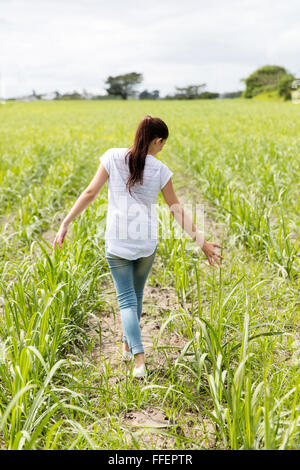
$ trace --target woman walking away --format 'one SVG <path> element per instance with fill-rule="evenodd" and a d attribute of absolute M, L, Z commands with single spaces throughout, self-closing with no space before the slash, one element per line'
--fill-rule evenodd
<path fill-rule="evenodd" d="M 129 148 L 110 148 L 100 158 L 100 165 L 92 181 L 78 199 L 62 223 L 53 243 L 54 251 L 57 244 L 61 247 L 68 229 L 69 223 L 93 201 L 108 178 L 108 207 L 105 236 L 105 254 L 116 290 L 123 330 L 123 359 L 134 359 L 133 377 L 142 377 L 147 375 L 144 357 L 144 350 L 141 337 L 140 324 L 144 287 L 155 257 L 157 246 L 157 215 L 155 209 L 157 195 L 160 190 L 174 218 L 204 252 L 210 265 L 215 266 L 214 261 L 220 266 L 220 259 L 224 258 L 214 250 L 221 245 L 206 242 L 189 217 L 184 211 L 174 191 L 171 177 L 174 173 L 163 163 L 154 156 L 163 149 L 169 134 L 167 125 L 159 118 L 147 115 L 139 122 L 133 145 Z"/>

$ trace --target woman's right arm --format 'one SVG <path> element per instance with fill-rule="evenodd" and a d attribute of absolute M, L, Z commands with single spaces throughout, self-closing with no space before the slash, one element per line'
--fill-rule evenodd
<path fill-rule="evenodd" d="M 198 231 L 188 214 L 186 214 L 179 201 L 175 193 L 172 182 L 172 178 L 170 178 L 167 184 L 161 190 L 164 198 L 172 214 L 175 219 L 180 225 L 191 237 L 202 250 L 207 258 L 210 265 L 215 268 L 214 261 L 220 266 L 221 264 L 219 260 L 224 258 L 214 250 L 221 247 L 218 243 L 210 243 L 205 241 L 203 234 Z"/>

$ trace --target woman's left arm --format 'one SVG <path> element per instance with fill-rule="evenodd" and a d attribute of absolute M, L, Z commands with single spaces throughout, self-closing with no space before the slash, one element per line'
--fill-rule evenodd
<path fill-rule="evenodd" d="M 85 210 L 88 205 L 94 200 L 104 185 L 109 176 L 107 172 L 101 163 L 94 177 L 87 188 L 83 192 L 79 197 L 70 211 L 63 221 L 53 243 L 53 248 L 55 251 L 57 244 L 61 248 L 70 223 L 75 217 Z"/>
<path fill-rule="evenodd" d="M 210 243 L 205 240 L 203 234 L 197 230 L 191 218 L 185 212 L 178 199 L 176 195 L 173 187 L 172 178 L 170 178 L 167 184 L 161 190 L 164 198 L 173 216 L 176 220 L 181 226 L 191 237 L 202 250 L 207 258 L 210 265 L 215 267 L 214 262 L 215 260 L 220 267 L 221 265 L 219 259 L 223 259 L 223 257 L 215 251 L 215 247 L 222 248 L 219 244 L 215 243 Z"/>

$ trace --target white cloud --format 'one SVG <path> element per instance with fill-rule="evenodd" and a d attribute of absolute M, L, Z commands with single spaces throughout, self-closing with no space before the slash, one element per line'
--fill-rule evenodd
<path fill-rule="evenodd" d="M 182 86 L 189 83 L 206 83 L 209 89 L 215 91 L 242 89 L 240 80 L 260 65 L 271 63 L 285 66 L 296 74 L 299 70 L 298 54 L 300 43 L 299 27 L 300 19 L 300 4 L 295 0 L 284 3 L 280 1 L 260 0 L 212 0 L 208 3 L 203 0 L 153 0 L 149 2 L 142 0 L 107 0 L 0 0 L 0 68 L 5 79 L 6 96 L 11 96 L 30 92 L 34 88 L 38 93 L 57 89 L 63 91 L 85 88 L 94 91 L 102 92 L 106 76 L 135 71 L 143 73 L 144 81 L 139 88 L 160 89 L 162 94 L 173 92 L 175 86 Z"/>

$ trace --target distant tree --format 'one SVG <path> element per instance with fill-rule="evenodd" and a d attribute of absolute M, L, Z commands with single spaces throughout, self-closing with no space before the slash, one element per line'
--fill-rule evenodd
<path fill-rule="evenodd" d="M 233 92 L 226 92 L 220 95 L 222 96 L 219 96 L 223 99 L 229 99 L 241 97 L 243 93 L 243 91 L 237 91 Z"/>
<path fill-rule="evenodd" d="M 284 100 L 290 100 L 291 98 L 291 91 L 293 82 L 295 78 L 292 74 L 283 74 L 281 78 L 278 85 L 278 94 L 284 98 Z"/>
<path fill-rule="evenodd" d="M 61 98 L 65 100 L 74 100 L 81 99 L 83 98 L 81 94 L 79 92 L 75 91 L 72 92 L 74 93 L 67 93 L 62 95 Z"/>
<path fill-rule="evenodd" d="M 251 98 L 263 92 L 277 90 L 282 77 L 288 73 L 284 67 L 273 65 L 268 65 L 263 67 L 262 67 L 254 72 L 247 78 L 242 80 L 246 83 L 246 89 L 243 95 L 246 98 Z"/>
<path fill-rule="evenodd" d="M 139 94 L 139 99 L 159 99 L 159 90 L 155 90 L 151 92 L 150 92 L 146 89 Z"/>
<path fill-rule="evenodd" d="M 166 99 L 215 99 L 219 97 L 219 93 L 215 93 L 207 91 L 200 92 L 200 90 L 204 88 L 207 84 L 202 84 L 200 85 L 190 85 L 186 87 L 175 87 L 177 91 L 178 92 L 173 95 L 167 95 L 163 98 Z"/>
<path fill-rule="evenodd" d="M 41 99 L 41 95 L 36 93 L 36 92 L 33 88 L 32 92 L 32 96 L 37 99 Z"/>
<path fill-rule="evenodd" d="M 199 98 L 200 90 L 206 87 L 205 83 L 202 84 L 196 85 L 190 85 L 186 87 L 175 87 L 175 88 L 177 92 L 174 97 L 176 99 L 195 99 Z"/>
<path fill-rule="evenodd" d="M 121 96 L 125 100 L 136 95 L 136 91 L 134 89 L 135 86 L 143 81 L 143 75 L 139 73 L 134 72 L 130 73 L 116 76 L 109 76 L 105 82 L 109 86 L 105 89 L 109 95 L 116 96 Z"/>
<path fill-rule="evenodd" d="M 103 95 L 94 95 L 92 98 L 92 99 L 97 100 L 120 100 L 122 99 L 121 96 L 117 95 L 110 95 L 107 94 Z"/>
<path fill-rule="evenodd" d="M 54 100 L 58 100 L 61 99 L 61 93 L 60 95 L 59 91 L 55 90 L 57 91 L 54 92 L 55 94 Z"/>
<path fill-rule="evenodd" d="M 147 91 L 149 90 L 146 89 L 142 91 L 139 95 L 139 99 L 151 99 L 151 93 Z"/>
<path fill-rule="evenodd" d="M 200 99 L 215 99 L 219 97 L 220 95 L 221 94 L 217 93 L 206 91 L 207 92 L 200 93 L 197 98 Z"/>

